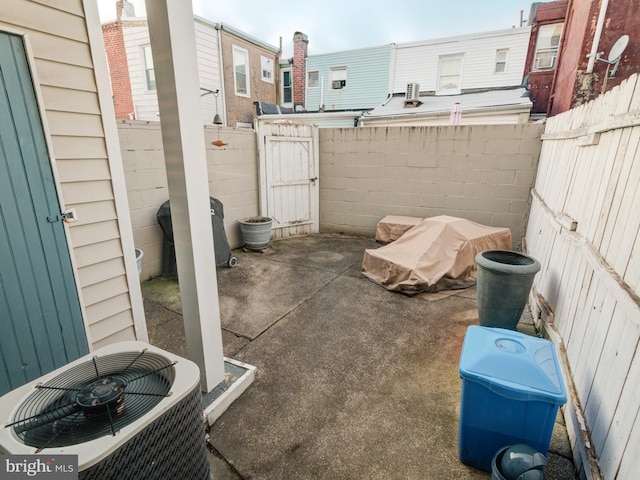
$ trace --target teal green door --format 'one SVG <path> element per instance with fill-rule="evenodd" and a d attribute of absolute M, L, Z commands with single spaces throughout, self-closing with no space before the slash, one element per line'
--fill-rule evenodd
<path fill-rule="evenodd" d="M 0 32 L 0 395 L 61 366 L 89 352 L 64 228 L 41 121 L 22 39 L 18 36 Z"/>

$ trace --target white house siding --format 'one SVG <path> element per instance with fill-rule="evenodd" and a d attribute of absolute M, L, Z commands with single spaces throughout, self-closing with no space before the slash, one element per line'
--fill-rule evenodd
<path fill-rule="evenodd" d="M 124 264 L 121 227 L 116 214 L 113 180 L 108 157 L 97 86 L 82 0 L 62 2 L 53 0 L 49 1 L 3 0 L 0 16 L 0 30 L 27 35 L 27 51 L 33 58 L 33 73 L 37 83 L 34 87 L 44 113 L 44 126 L 62 208 L 77 210 L 79 221 L 68 226 L 71 254 L 89 341 L 92 349 L 118 340 L 135 340 L 134 317 Z"/>
<path fill-rule="evenodd" d="M 136 120 L 159 121 L 157 94 L 155 90 L 151 91 L 147 89 L 145 78 L 143 47 L 150 44 L 150 38 L 146 19 L 123 19 L 123 30 Z M 195 17 L 195 33 L 199 74 L 201 87 L 214 91 L 220 89 L 218 100 L 219 113 L 224 116 L 221 74 L 218 37 L 215 25 L 197 17 Z M 210 94 L 202 97 L 202 116 L 204 124 L 211 124 L 215 113 L 215 97 Z"/>
<path fill-rule="evenodd" d="M 324 87 L 307 88 L 306 97 L 306 108 L 310 111 L 317 111 L 321 103 L 321 90 L 323 90 L 325 110 L 340 110 L 372 108 L 384 102 L 388 94 L 390 54 L 391 45 L 311 56 L 307 57 L 307 72 L 318 71 L 320 80 Z M 347 67 L 347 82 L 346 87 L 340 90 L 331 90 L 329 70 L 334 67 Z"/>
<path fill-rule="evenodd" d="M 521 85 L 530 35 L 530 27 L 525 27 L 425 41 L 394 45 L 393 62 L 390 68 L 393 73 L 391 81 L 392 85 L 392 93 L 401 93 L 405 91 L 408 83 L 417 82 L 422 92 L 431 92 L 436 91 L 440 56 L 462 54 L 463 58 L 461 90 L 514 86 Z M 496 53 L 497 49 L 508 49 L 507 70 L 503 73 L 494 73 Z"/>
<path fill-rule="evenodd" d="M 150 44 L 150 39 L 146 21 L 129 21 L 123 20 L 123 32 L 130 78 L 132 98 L 134 106 L 135 118 L 145 120 L 158 121 L 158 104 L 156 90 L 148 91 L 145 80 L 143 47 Z"/>
<path fill-rule="evenodd" d="M 202 19 L 196 18 L 195 25 L 195 34 L 197 59 L 199 72 L 200 87 L 213 91 L 219 89 L 217 112 L 216 111 L 216 100 L 213 94 L 208 94 L 202 97 L 202 109 L 203 123 L 207 124 L 211 124 L 216 113 L 219 113 L 224 123 L 224 97 L 222 83 L 222 74 L 220 65 L 219 44 L 218 32 L 215 28 L 215 25 Z"/>

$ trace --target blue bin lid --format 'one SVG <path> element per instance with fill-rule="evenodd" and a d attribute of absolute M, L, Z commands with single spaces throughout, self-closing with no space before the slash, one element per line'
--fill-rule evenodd
<path fill-rule="evenodd" d="M 560 405 L 566 403 L 566 391 L 554 346 L 549 340 L 530 336 L 515 331 L 490 327 L 470 326 L 465 335 L 459 367 L 459 371 L 461 378 L 479 383 L 496 393 L 515 400 L 538 400 Z"/>

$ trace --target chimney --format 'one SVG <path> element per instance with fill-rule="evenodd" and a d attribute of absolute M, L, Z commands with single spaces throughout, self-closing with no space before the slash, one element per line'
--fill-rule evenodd
<path fill-rule="evenodd" d="M 306 73 L 306 64 L 308 41 L 307 35 L 300 32 L 295 32 L 293 39 L 294 47 L 293 66 L 292 70 L 293 76 L 293 96 L 294 108 L 300 106 L 304 109 L 305 99 Z"/>
<path fill-rule="evenodd" d="M 102 25 L 102 30 L 105 48 L 109 67 L 109 72 L 113 95 L 114 106 L 117 119 L 130 119 L 133 115 L 135 118 L 135 107 L 133 102 L 128 64 L 125 45 L 122 21 L 123 7 L 125 16 L 128 2 L 120 0 L 116 3 L 117 21 L 106 23 Z"/>
<path fill-rule="evenodd" d="M 116 17 L 118 22 L 121 20 L 123 8 L 123 0 L 118 0 L 116 3 Z"/>
<path fill-rule="evenodd" d="M 133 4 L 127 0 L 117 0 L 116 5 L 117 19 L 119 22 L 123 15 L 123 13 L 125 17 L 135 17 L 135 8 Z"/>

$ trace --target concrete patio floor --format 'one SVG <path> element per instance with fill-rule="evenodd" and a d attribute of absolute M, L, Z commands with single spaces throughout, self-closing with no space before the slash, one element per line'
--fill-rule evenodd
<path fill-rule="evenodd" d="M 374 239 L 339 235 L 315 235 L 275 241 L 265 253 L 236 250 L 237 268 L 217 267 L 224 355 L 257 367 L 255 381 L 208 430 L 212 476 L 215 480 L 265 479 L 488 479 L 491 475 L 460 463 L 457 446 L 461 383 L 457 365 L 467 327 L 478 323 L 475 288 L 410 297 L 383 289 L 360 275 L 364 248 L 378 248 Z M 151 344 L 186 357 L 177 281 L 157 279 L 141 284 Z M 545 474 L 549 480 L 574 480 L 575 476 L 568 439 L 560 417 L 555 426 Z M 525 314 L 518 328 L 527 333 L 536 334 Z"/>

